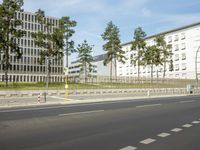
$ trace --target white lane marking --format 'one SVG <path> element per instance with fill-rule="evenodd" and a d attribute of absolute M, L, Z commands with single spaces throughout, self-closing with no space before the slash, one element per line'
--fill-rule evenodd
<path fill-rule="evenodd" d="M 146 139 L 142 141 L 139 142 L 142 144 L 148 144 L 152 143 L 156 141 L 157 140 L 149 138 L 147 139 Z"/>
<path fill-rule="evenodd" d="M 199 124 L 200 122 L 200 121 L 194 121 L 191 123 L 195 124 Z"/>
<path fill-rule="evenodd" d="M 170 131 L 176 132 L 179 132 L 183 130 L 179 128 L 175 128 Z"/>
<path fill-rule="evenodd" d="M 163 104 L 152 104 L 150 105 L 146 105 L 136 106 L 136 108 L 141 108 L 148 107 L 159 106 Z"/>
<path fill-rule="evenodd" d="M 94 111 L 90 111 L 80 112 L 70 113 L 64 114 L 60 114 L 57 116 L 66 116 L 75 115 L 88 114 L 93 113 L 97 113 L 105 111 L 106 110 L 98 110 Z"/>
<path fill-rule="evenodd" d="M 157 136 L 165 138 L 166 137 L 170 135 L 169 133 L 160 133 L 162 134 L 158 134 Z"/>
<path fill-rule="evenodd" d="M 193 126 L 190 124 L 186 124 L 181 127 L 189 128 Z"/>
<path fill-rule="evenodd" d="M 191 103 L 197 101 L 195 100 L 191 100 L 187 101 L 180 101 L 180 103 Z"/>
<path fill-rule="evenodd" d="M 137 148 L 136 147 L 128 146 L 120 149 L 121 150 L 136 150 Z"/>

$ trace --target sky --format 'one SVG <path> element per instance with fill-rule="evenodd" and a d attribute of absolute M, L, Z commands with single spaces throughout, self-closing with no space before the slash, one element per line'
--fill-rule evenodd
<path fill-rule="evenodd" d="M 46 15 L 55 17 L 70 16 L 71 19 L 77 21 L 77 26 L 75 29 L 76 33 L 74 34 L 73 39 L 75 41 L 76 45 L 81 43 L 86 39 L 90 45 L 94 45 L 93 55 L 96 55 L 104 53 L 102 46 L 104 42 L 101 37 L 101 35 L 104 31 L 108 22 L 112 20 L 114 24 L 119 27 L 120 31 L 120 38 L 122 43 L 130 42 L 133 38 L 134 29 L 141 26 L 148 36 L 174 28 L 179 27 L 197 22 L 200 22 L 200 8 L 199 10 L 200 0 L 24 0 L 24 11 L 36 12 L 39 8 L 45 11 Z M 77 55 L 73 55 L 70 57 L 70 61 L 77 59 Z"/>

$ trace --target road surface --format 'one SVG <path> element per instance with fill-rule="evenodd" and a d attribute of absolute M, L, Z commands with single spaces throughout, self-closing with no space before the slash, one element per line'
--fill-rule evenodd
<path fill-rule="evenodd" d="M 0 149 L 3 150 L 196 150 L 200 149 L 200 96 L 188 96 L 184 97 L 164 98 L 159 98 L 139 100 L 114 101 L 85 104 L 66 105 L 44 106 L 39 107 L 3 109 L 0 110 Z"/>

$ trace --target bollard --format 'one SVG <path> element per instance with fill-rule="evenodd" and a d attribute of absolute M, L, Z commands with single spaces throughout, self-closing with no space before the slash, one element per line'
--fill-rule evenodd
<path fill-rule="evenodd" d="M 39 93 L 38 98 L 38 103 L 40 103 L 40 97 L 41 97 Z"/>
<path fill-rule="evenodd" d="M 148 89 L 147 94 L 148 98 L 150 95 L 150 91 Z"/>

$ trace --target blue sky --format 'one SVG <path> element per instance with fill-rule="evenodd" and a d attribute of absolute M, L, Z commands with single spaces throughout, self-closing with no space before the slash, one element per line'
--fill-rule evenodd
<path fill-rule="evenodd" d="M 78 26 L 75 28 L 76 32 L 73 38 L 77 44 L 81 42 L 86 39 L 91 45 L 95 45 L 93 55 L 101 54 L 104 53 L 102 49 L 103 41 L 100 36 L 103 32 L 105 28 L 107 23 L 112 20 L 120 29 L 121 39 L 122 43 L 131 41 L 133 38 L 133 32 L 136 27 L 141 26 L 145 32 L 149 35 L 155 34 L 166 30 L 178 27 L 200 21 L 200 10 L 199 8 L 200 4 L 200 0 L 134 0 L 24 0 L 25 4 L 24 7 L 25 11 L 35 12 L 39 7 L 46 12 L 46 15 L 59 17 L 64 16 L 69 16 L 78 22 Z M 77 59 L 75 55 L 71 57 L 71 60 Z"/>

